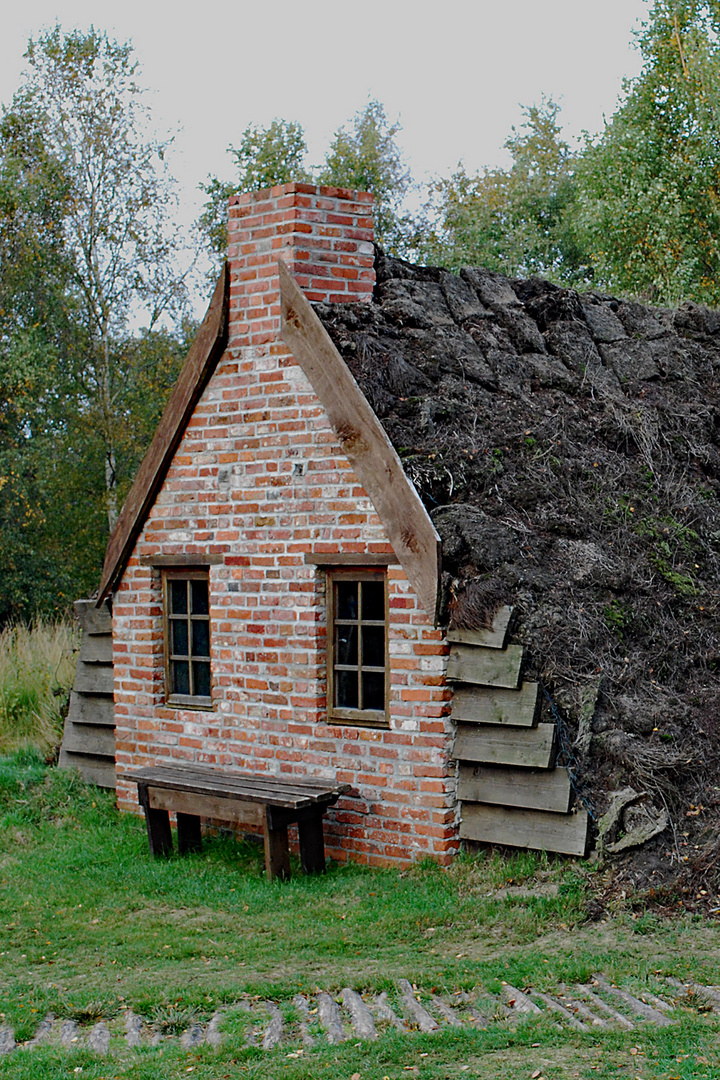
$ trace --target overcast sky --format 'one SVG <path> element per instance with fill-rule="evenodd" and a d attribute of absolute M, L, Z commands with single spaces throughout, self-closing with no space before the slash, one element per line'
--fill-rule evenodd
<path fill-rule="evenodd" d="M 0 42 L 0 101 L 7 104 L 19 82 L 27 38 L 56 23 L 85 30 L 92 24 L 121 40 L 131 40 L 142 66 L 144 84 L 152 90 L 152 107 L 159 129 L 178 131 L 173 166 L 182 183 L 187 215 L 192 218 L 201 199 L 196 186 L 210 173 L 232 175 L 226 149 L 250 123 L 268 124 L 275 116 L 299 121 L 306 129 L 311 163 L 321 163 L 333 132 L 373 96 L 383 102 L 390 118 L 401 120 L 403 151 L 416 178 L 449 173 L 461 158 L 470 170 L 507 161 L 501 146 L 513 125 L 521 122 L 520 105 L 536 103 L 544 92 L 560 102 L 567 135 L 598 130 L 615 106 L 623 77 L 640 69 L 631 34 L 648 12 L 645 0 L 499 0 L 445 0 L 443 5 L 412 0 L 363 0 L 362 4 L 325 0 L 205 1 L 184 6 L 159 0 L 26 0 L 5 11 Z"/>

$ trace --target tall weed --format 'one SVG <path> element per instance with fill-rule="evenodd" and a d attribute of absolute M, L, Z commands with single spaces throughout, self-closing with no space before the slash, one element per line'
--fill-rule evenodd
<path fill-rule="evenodd" d="M 0 632 L 0 753 L 34 749 L 43 755 L 51 752 L 60 743 L 64 716 L 75 667 L 75 652 L 79 642 L 79 632 L 68 622 L 39 622 L 30 625 L 14 624 Z"/>

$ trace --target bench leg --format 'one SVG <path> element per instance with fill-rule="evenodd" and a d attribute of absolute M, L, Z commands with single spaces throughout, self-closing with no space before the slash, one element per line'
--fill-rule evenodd
<path fill-rule="evenodd" d="M 172 852 L 172 838 L 168 811 L 150 807 L 147 786 L 138 784 L 138 796 L 140 804 L 144 811 L 146 823 L 150 854 L 156 857 L 169 856 Z"/>
<path fill-rule="evenodd" d="M 264 844 L 266 876 L 268 880 L 279 878 L 285 880 L 289 879 L 291 875 L 290 870 L 287 823 L 282 820 L 278 814 L 274 821 L 271 807 L 266 807 L 264 819 Z"/>
<path fill-rule="evenodd" d="M 325 868 L 324 836 L 323 831 L 323 812 L 310 816 L 300 817 L 298 821 L 300 856 L 302 870 L 307 874 L 324 872 Z"/>
<path fill-rule="evenodd" d="M 178 811 L 176 814 L 177 820 L 178 842 L 178 848 L 181 855 L 192 852 L 196 852 L 200 850 L 202 845 L 201 832 L 201 821 L 200 816 L 183 813 Z"/>

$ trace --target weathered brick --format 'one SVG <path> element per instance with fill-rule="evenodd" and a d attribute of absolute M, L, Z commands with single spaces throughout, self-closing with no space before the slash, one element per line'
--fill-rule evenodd
<path fill-rule="evenodd" d="M 371 299 L 373 285 L 370 195 L 293 183 L 230 199 L 231 310 L 228 348 L 190 420 L 165 481 L 146 522 L 114 600 L 117 761 L 126 767 L 164 760 L 197 762 L 258 772 L 335 777 L 353 788 L 326 817 L 326 850 L 333 859 L 374 865 L 405 864 L 426 854 L 446 863 L 457 848 L 452 767 L 449 761 L 449 694 L 442 681 L 447 647 L 398 566 L 389 567 L 391 720 L 386 730 L 327 723 L 325 671 L 326 617 L 324 572 L 303 562 L 306 551 L 357 553 L 392 551 L 382 525 L 343 453 L 321 405 L 281 339 L 276 258 L 282 257 L 298 280 L 307 280 L 311 299 L 346 302 Z M 172 708 L 164 703 L 164 663 L 160 574 L 140 565 L 141 555 L 221 553 L 224 562 L 210 565 L 213 684 L 213 711 Z M 137 812 L 136 788 L 119 781 L 118 805 Z M 220 490 L 219 469 L 229 470 L 229 485 Z"/>

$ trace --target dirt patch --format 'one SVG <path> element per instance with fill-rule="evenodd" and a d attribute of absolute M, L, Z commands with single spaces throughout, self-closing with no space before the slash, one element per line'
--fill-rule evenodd
<path fill-rule="evenodd" d="M 716 890 L 720 876 L 715 840 L 720 822 L 720 355 L 720 314 L 687 304 L 677 310 L 650 309 L 616 297 L 559 288 L 541 280 L 511 280 L 481 269 L 462 270 L 458 277 L 438 268 L 418 267 L 377 254 L 375 300 L 370 304 L 318 306 L 318 312 L 391 439 L 444 540 L 444 617 L 452 626 L 486 625 L 499 604 L 512 603 L 519 612 L 515 639 L 526 646 L 533 676 L 545 687 L 545 719 L 560 721 L 565 758 L 573 768 L 578 788 L 597 817 L 607 809 L 610 792 L 626 787 L 648 794 L 658 814 L 667 811 L 671 825 L 652 845 L 667 884 L 680 868 L 691 885 Z M 626 852 L 616 862 L 622 874 L 649 855 Z"/>

